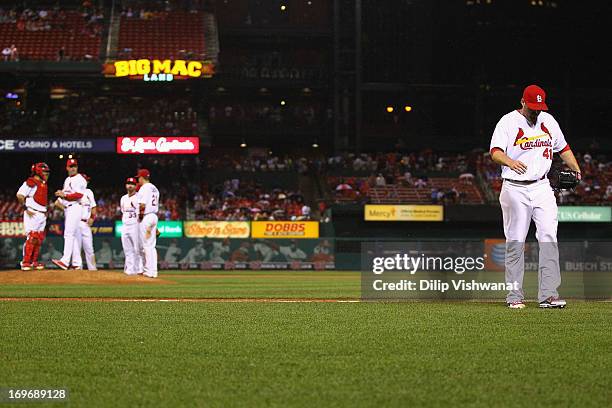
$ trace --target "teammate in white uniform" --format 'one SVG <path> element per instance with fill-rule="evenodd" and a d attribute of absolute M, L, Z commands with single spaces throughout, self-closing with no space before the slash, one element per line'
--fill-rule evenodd
<path fill-rule="evenodd" d="M 127 178 L 125 186 L 127 193 L 120 199 L 120 207 L 122 214 L 122 222 L 123 224 L 121 236 L 121 240 L 125 256 L 124 273 L 128 275 L 136 275 L 142 273 L 142 260 L 140 254 L 140 233 L 138 219 L 139 209 L 138 196 L 136 193 L 136 186 L 137 182 L 136 178 Z"/>
<path fill-rule="evenodd" d="M 48 199 L 48 190 L 47 181 L 49 176 L 50 170 L 46 163 L 37 163 L 31 166 L 31 175 L 22 185 L 19 189 L 16 195 L 18 200 L 24 207 L 24 229 L 26 236 L 26 241 L 23 247 L 23 259 L 21 263 L 21 269 L 25 271 L 35 269 L 44 269 L 44 264 L 38 262 L 41 247 L 45 237 L 46 215 Z"/>
<path fill-rule="evenodd" d="M 78 238 L 80 231 L 80 225 L 82 214 L 81 200 L 85 193 L 87 187 L 87 183 L 84 177 L 78 173 L 78 164 L 76 159 L 68 159 L 66 166 L 68 176 L 64 183 L 63 189 L 55 192 L 56 196 L 64 200 L 63 204 L 65 207 L 64 246 L 63 255 L 60 260 L 52 259 L 52 261 L 55 265 L 64 270 L 68 269 L 71 264 L 76 269 L 80 269 L 82 265 L 81 254 L 81 249 Z"/>
<path fill-rule="evenodd" d="M 149 277 L 153 278 L 157 277 L 158 272 L 157 267 L 157 253 L 156 246 L 159 203 L 160 195 L 158 189 L 149 181 L 150 177 L 150 172 L 146 169 L 139 169 L 137 176 L 140 187 L 138 194 L 139 212 L 139 222 L 141 249 L 141 255 L 143 259 L 143 275 Z"/>
<path fill-rule="evenodd" d="M 94 194 L 91 189 L 87 188 L 81 200 L 82 212 L 81 220 L 79 224 L 80 234 L 77 235 L 77 245 L 83 249 L 88 270 L 92 271 L 97 270 L 96 262 L 93 244 L 93 235 L 91 229 L 96 216 L 96 203 Z M 90 181 L 90 177 L 84 174 L 83 174 L 88 186 Z"/>
<path fill-rule="evenodd" d="M 522 107 L 503 116 L 495 127 L 490 146 L 491 158 L 502 166 L 502 176 L 504 180 L 500 196 L 506 240 L 505 273 L 506 282 L 511 283 L 518 282 L 519 289 L 509 292 L 506 299 L 508 307 L 519 309 L 525 307 L 522 287 L 524 272 L 524 245 L 532 219 L 536 226 L 536 237 L 539 243 L 539 284 L 538 299 L 542 308 L 565 308 L 566 302 L 560 298 L 557 289 L 561 283 L 557 237 L 558 212 L 554 193 L 546 176 L 550 169 L 554 153 L 558 153 L 566 165 L 571 169 L 580 173 L 580 168 L 556 120 L 547 112 L 546 97 L 544 90 L 534 84 L 525 88 L 521 102 Z"/>

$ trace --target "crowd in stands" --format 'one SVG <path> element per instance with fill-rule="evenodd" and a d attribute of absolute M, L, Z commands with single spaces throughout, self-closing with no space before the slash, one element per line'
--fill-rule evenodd
<path fill-rule="evenodd" d="M 421 190 L 419 195 L 431 198 L 431 203 L 463 203 L 468 196 L 462 187 L 474 185 L 475 167 L 479 153 L 459 154 L 446 154 L 434 152 L 429 149 L 418 153 L 409 153 L 405 154 L 397 153 L 357 154 L 349 153 L 329 157 L 326 164 L 329 175 L 327 180 L 335 198 L 341 201 L 366 201 L 370 198 L 371 189 L 389 186 L 395 186 L 407 188 L 415 188 Z M 436 174 L 446 178 L 450 176 L 456 178 L 456 185 L 442 188 L 429 182 L 429 177 Z M 389 189 L 388 194 L 394 194 L 394 189 Z M 425 194 L 425 189 L 430 189 L 430 194 Z"/>
<path fill-rule="evenodd" d="M 193 200 L 193 218 L 197 220 L 222 220 L 227 221 L 268 220 L 306 220 L 311 218 L 311 208 L 304 202 L 304 198 L 299 191 L 290 191 L 279 189 L 268 190 L 252 183 L 243 183 L 237 179 L 224 181 L 221 191 L 201 194 L 196 194 Z"/>
<path fill-rule="evenodd" d="M 192 107 L 188 100 L 182 98 L 151 100 L 147 98 L 131 97 L 120 98 L 98 97 L 74 97 L 53 101 L 48 115 L 49 133 L 58 136 L 112 137 L 122 135 L 140 135 L 144 134 L 161 135 L 191 135 L 198 134 L 197 127 L 197 113 Z"/>
<path fill-rule="evenodd" d="M 204 159 L 189 157 L 136 157 L 116 162 L 104 177 L 99 177 L 99 169 L 109 167 L 105 159 L 92 157 L 83 161 L 82 171 L 92 175 L 91 189 L 96 193 L 98 204 L 98 218 L 104 220 L 120 220 L 118 204 L 123 192 L 123 179 L 138 168 L 145 167 L 155 170 L 153 179 L 161 193 L 160 220 L 190 219 L 203 220 L 289 220 L 318 219 L 318 213 L 324 214 L 327 208 L 317 208 L 314 213 L 295 183 L 292 187 L 278 187 L 260 182 L 263 173 L 314 174 L 327 181 L 331 195 L 338 202 L 412 202 L 454 204 L 484 202 L 478 188 L 496 188 L 500 179 L 499 166 L 492 164 L 488 153 L 444 154 L 428 151 L 406 154 L 389 153 L 359 154 L 346 153 L 326 158 L 308 158 L 290 155 L 276 156 L 263 149 L 259 151 L 254 149 L 252 154 L 211 154 Z M 573 191 L 558 193 L 559 204 L 612 204 L 612 164 L 605 156 L 576 153 L 584 176 L 581 184 Z M 23 211 L 14 199 L 14 192 L 5 184 L 0 195 L 0 220 L 20 220 Z M 228 171 L 235 175 L 217 183 L 205 175 L 219 170 Z M 50 205 L 51 220 L 61 220 L 62 212 Z M 64 175 L 54 175 L 53 185 L 60 183 Z M 485 180 L 484 186 L 478 180 Z"/>
<path fill-rule="evenodd" d="M 39 51 L 30 48 L 21 50 L 15 41 L 23 41 L 29 47 L 37 47 L 33 41 L 41 41 L 40 37 L 29 37 L 27 33 L 45 32 L 50 34 L 49 40 L 54 44 L 59 43 L 63 44 L 55 50 L 57 60 L 74 60 L 93 59 L 94 55 L 75 50 L 71 45 L 78 38 L 86 37 L 87 38 L 98 39 L 102 36 L 105 18 L 103 9 L 94 7 L 91 1 L 85 0 L 80 7 L 71 9 L 61 7 L 59 2 L 53 7 L 34 7 L 33 3 L 25 1 L 16 6 L 3 8 L 0 4 L 0 29 L 3 33 L 0 38 L 4 35 L 11 38 L 13 42 L 5 44 L 0 44 L 2 51 L 2 59 L 6 61 L 18 61 L 22 59 L 40 59 Z M 2 27 L 8 25 L 13 26 L 18 34 L 16 39 L 13 31 L 4 31 Z"/>
<path fill-rule="evenodd" d="M 312 165 L 313 161 L 304 157 L 293 157 L 289 155 L 285 155 L 281 157 L 268 153 L 266 149 L 259 153 L 239 156 L 228 154 L 217 156 L 213 155 L 205 160 L 206 169 L 213 171 L 216 169 L 229 169 L 238 172 L 296 172 L 300 174 L 306 173 Z"/>
<path fill-rule="evenodd" d="M 268 103 L 256 103 L 226 104 L 216 103 L 211 105 L 209 109 L 209 122 L 211 126 L 242 126 L 246 124 L 257 126 L 265 126 L 271 128 L 285 126 L 289 124 L 294 127 L 300 127 L 309 128 L 320 126 L 322 121 L 325 123 L 331 120 L 331 112 L 325 112 L 320 106 L 306 103 L 301 103 L 293 105 L 285 104 L 282 101 L 276 104 Z"/>

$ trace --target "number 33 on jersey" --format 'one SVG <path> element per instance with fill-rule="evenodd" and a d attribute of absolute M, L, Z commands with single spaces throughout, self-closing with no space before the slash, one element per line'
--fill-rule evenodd
<path fill-rule="evenodd" d="M 548 113 L 543 111 L 539 113 L 536 123 L 532 126 L 524 116 L 517 110 L 504 115 L 497 124 L 492 137 L 490 148 L 491 154 L 496 150 L 501 150 L 513 160 L 519 160 L 527 166 L 527 170 L 525 174 L 520 175 L 506 166 L 502 166 L 502 178 L 515 180 L 526 181 L 538 180 L 546 176 L 551 166 L 554 153 L 563 152 L 570 149 L 557 121 Z"/>

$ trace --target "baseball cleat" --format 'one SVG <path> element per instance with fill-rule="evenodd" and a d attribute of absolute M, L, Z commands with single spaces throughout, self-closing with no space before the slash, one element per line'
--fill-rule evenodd
<path fill-rule="evenodd" d="M 47 268 L 46 267 L 44 263 L 35 262 L 33 265 L 34 269 L 38 270 L 42 270 Z"/>
<path fill-rule="evenodd" d="M 566 301 L 557 297 L 550 297 L 546 299 L 546 300 L 539 303 L 539 307 L 542 308 L 565 308 L 566 304 Z"/>
<path fill-rule="evenodd" d="M 512 301 L 514 302 L 509 302 L 507 303 L 507 307 L 511 309 L 522 309 L 526 307 L 525 303 L 522 301 Z"/>
<path fill-rule="evenodd" d="M 69 268 L 68 266 L 64 264 L 61 260 L 51 259 L 52 263 L 59 267 L 60 269 L 64 270 L 68 270 Z"/>
<path fill-rule="evenodd" d="M 30 263 L 26 263 L 22 262 L 21 265 L 21 270 L 24 271 L 29 271 L 33 269 L 33 265 Z"/>

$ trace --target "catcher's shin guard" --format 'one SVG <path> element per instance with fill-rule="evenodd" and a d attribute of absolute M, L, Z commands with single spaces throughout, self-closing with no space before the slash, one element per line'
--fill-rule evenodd
<path fill-rule="evenodd" d="M 36 245 L 38 244 L 38 240 L 37 233 L 32 231 L 27 234 L 26 240 L 24 244 L 23 259 L 23 264 L 30 264 L 34 261 L 32 259 Z"/>
<path fill-rule="evenodd" d="M 38 264 L 38 259 L 40 254 L 40 250 L 42 246 L 45 237 L 45 233 L 41 231 L 35 233 L 36 235 L 36 244 L 33 249 L 32 253 L 31 262 L 35 264 Z"/>

